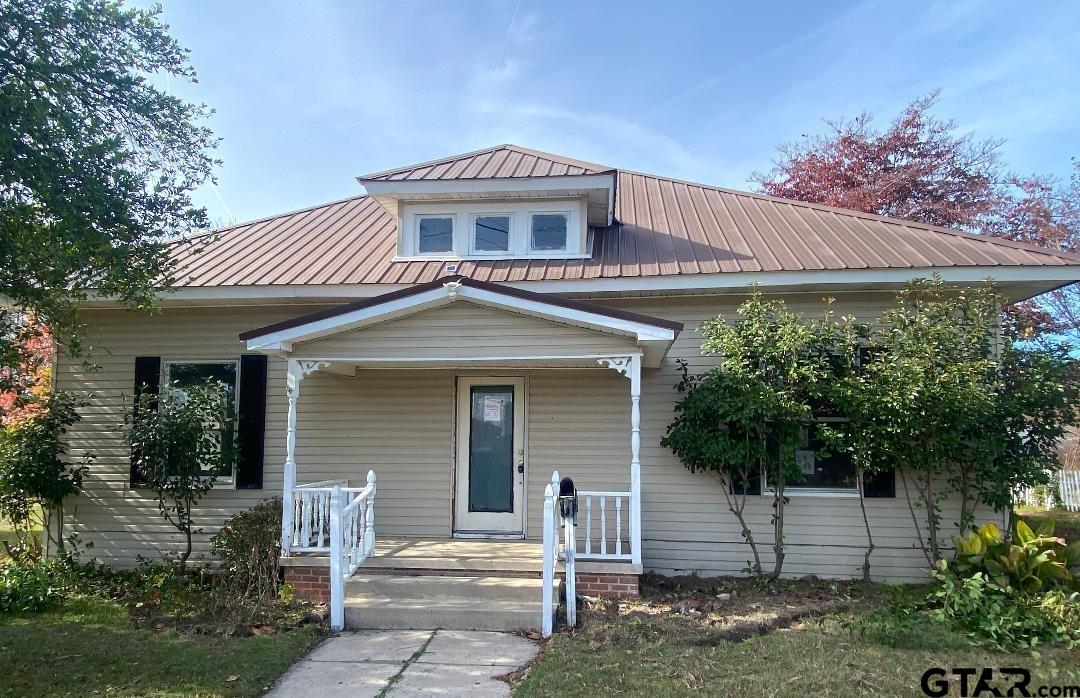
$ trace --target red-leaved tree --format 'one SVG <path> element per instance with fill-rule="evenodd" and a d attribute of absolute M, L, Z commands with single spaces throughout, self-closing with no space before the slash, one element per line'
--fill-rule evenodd
<path fill-rule="evenodd" d="M 824 134 L 804 136 L 798 143 L 781 145 L 772 171 L 752 175 L 761 193 L 995 236 L 1070 252 L 1080 251 L 1080 163 L 1066 187 L 1045 176 L 1020 177 L 1008 175 L 999 158 L 1000 139 L 976 139 L 972 134 L 960 132 L 952 121 L 940 120 L 932 114 L 939 92 L 935 91 L 910 103 L 883 131 L 874 127 L 871 114 L 864 113 L 851 120 L 827 121 Z M 1080 287 L 1074 284 L 1008 308 L 1004 320 L 1006 328 L 1015 337 L 1034 340 L 1064 336 L 1080 346 Z"/>
<path fill-rule="evenodd" d="M 953 122 L 937 120 L 931 113 L 939 95 L 937 91 L 911 102 L 884 131 L 873 128 L 873 116 L 866 112 L 851 120 L 826 121 L 826 133 L 804 137 L 799 143 L 781 145 L 772 171 L 754 174 L 752 178 L 764 194 L 968 230 L 980 230 L 995 216 L 1001 199 L 1001 170 L 998 152 L 1001 140 L 977 140 L 969 134 L 959 134 Z"/>

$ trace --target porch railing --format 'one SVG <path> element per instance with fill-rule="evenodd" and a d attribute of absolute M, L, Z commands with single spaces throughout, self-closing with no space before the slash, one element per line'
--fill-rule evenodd
<path fill-rule="evenodd" d="M 368 470 L 367 485 L 352 497 L 339 485 L 334 485 L 331 489 L 329 501 L 330 605 L 331 630 L 341 631 L 344 626 L 344 593 L 346 582 L 364 560 L 372 555 L 375 539 L 375 516 L 374 505 L 376 490 L 376 479 L 374 471 Z"/>
<path fill-rule="evenodd" d="M 630 562 L 634 561 L 633 538 L 629 533 L 632 520 L 631 511 L 633 500 L 630 491 L 598 491 L 576 490 L 577 510 L 575 514 L 564 516 L 559 497 L 560 479 L 558 471 L 553 471 L 551 482 L 545 488 L 543 507 L 543 587 L 541 629 L 544 637 L 550 636 L 553 631 L 555 610 L 559 600 L 555 597 L 554 580 L 560 561 L 564 570 L 567 624 L 573 628 L 576 624 L 576 560 L 591 560 L 617 562 Z"/>
<path fill-rule="evenodd" d="M 633 559 L 632 540 L 629 534 L 632 500 L 630 491 L 592 491 L 578 490 L 577 495 L 579 505 L 578 526 L 584 525 L 584 536 L 578 558 L 584 560 L 629 561 Z M 625 521 L 627 528 L 623 530 Z M 594 518 L 597 525 L 593 526 Z"/>
<path fill-rule="evenodd" d="M 345 504 L 352 502 L 367 487 L 350 487 L 347 480 L 325 480 L 298 485 L 292 489 L 291 499 L 289 533 L 285 538 L 284 554 L 299 553 L 328 553 L 330 549 L 330 496 L 334 487 L 340 487 Z"/>

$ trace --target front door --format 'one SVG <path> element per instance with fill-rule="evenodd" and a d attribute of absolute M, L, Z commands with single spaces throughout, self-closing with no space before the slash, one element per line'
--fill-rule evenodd
<path fill-rule="evenodd" d="M 457 411 L 457 463 L 455 509 L 455 531 L 459 533 L 519 535 L 524 531 L 523 501 L 525 462 L 525 434 L 524 379 L 519 377 L 459 377 L 458 382 Z"/>

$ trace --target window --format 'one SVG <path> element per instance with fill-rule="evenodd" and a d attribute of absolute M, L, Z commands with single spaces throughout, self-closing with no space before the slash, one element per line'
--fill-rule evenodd
<path fill-rule="evenodd" d="M 818 427 L 814 425 L 803 430 L 801 447 L 796 449 L 795 461 L 803 480 L 790 483 L 786 486 L 798 488 L 856 489 L 856 470 L 848 454 L 838 453 L 828 450 L 818 434 Z"/>
<path fill-rule="evenodd" d="M 418 235 L 418 250 L 419 254 L 444 253 L 452 252 L 453 247 L 453 218 L 449 216 L 419 216 L 417 225 Z"/>
<path fill-rule="evenodd" d="M 455 259 L 584 258 L 589 257 L 588 214 L 585 200 L 556 200 L 473 201 L 467 200 L 448 202 L 402 202 L 399 208 L 400 228 L 397 259 L 424 258 Z"/>
<path fill-rule="evenodd" d="M 479 214 L 474 217 L 473 234 L 473 252 L 509 252 L 509 247 L 511 223 L 511 216 L 507 214 Z"/>
<path fill-rule="evenodd" d="M 530 249 L 540 251 L 562 251 L 566 249 L 567 244 L 568 214 L 564 213 L 533 213 L 530 220 Z"/>
<path fill-rule="evenodd" d="M 165 380 L 169 383 L 174 383 L 181 397 L 185 388 L 197 385 L 209 379 L 220 381 L 226 387 L 226 400 L 220 420 L 215 422 L 209 422 L 204 425 L 207 429 L 219 433 L 221 440 L 230 440 L 234 438 L 237 426 L 237 391 L 239 368 L 238 361 L 177 361 L 164 363 Z M 233 480 L 234 472 L 214 473 L 222 484 L 230 484 Z"/>

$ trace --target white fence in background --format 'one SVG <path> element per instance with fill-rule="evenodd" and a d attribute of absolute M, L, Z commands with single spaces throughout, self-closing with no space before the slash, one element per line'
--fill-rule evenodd
<path fill-rule="evenodd" d="M 1020 491 L 1016 498 L 1016 503 L 1036 507 L 1043 507 L 1049 510 L 1056 505 L 1070 511 L 1080 511 L 1080 470 L 1062 470 L 1057 472 L 1056 476 L 1046 488 L 1026 488 Z"/>

